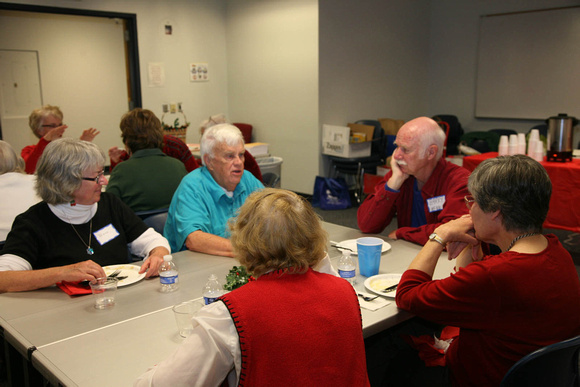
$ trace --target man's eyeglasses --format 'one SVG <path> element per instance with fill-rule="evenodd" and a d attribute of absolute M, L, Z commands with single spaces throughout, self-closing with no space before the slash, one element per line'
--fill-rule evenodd
<path fill-rule="evenodd" d="M 65 125 L 62 123 L 58 124 L 49 124 L 41 125 L 41 127 L 54 128 L 52 129 Z"/>
<path fill-rule="evenodd" d="M 475 201 L 475 200 L 472 195 L 466 195 L 464 198 L 465 203 L 468 209 L 471 210 Z"/>
<path fill-rule="evenodd" d="M 82 180 L 93 181 L 98 184 L 99 184 L 100 178 L 104 176 L 104 171 L 101 171 L 96 177 L 92 178 L 87 177 L 83 177 L 81 178 Z"/>

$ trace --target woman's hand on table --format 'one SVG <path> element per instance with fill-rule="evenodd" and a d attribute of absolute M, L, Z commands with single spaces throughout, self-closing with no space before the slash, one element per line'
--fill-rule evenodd
<path fill-rule="evenodd" d="M 62 266 L 61 269 L 60 281 L 75 282 L 80 282 L 86 280 L 90 281 L 94 279 L 99 278 L 106 277 L 106 274 L 102 267 L 90 259 L 82 262 L 70 265 Z"/>
<path fill-rule="evenodd" d="M 163 262 L 163 256 L 171 253 L 164 247 L 155 247 L 150 253 L 148 258 L 144 262 L 139 273 L 140 274 L 146 272 L 146 278 L 157 276 L 159 273 L 159 269 Z"/>

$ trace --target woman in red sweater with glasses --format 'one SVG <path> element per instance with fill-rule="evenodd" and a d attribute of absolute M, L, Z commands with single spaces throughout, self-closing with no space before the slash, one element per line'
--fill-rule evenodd
<path fill-rule="evenodd" d="M 396 301 L 399 307 L 431 321 L 460 328 L 460 333 L 451 343 L 445 354 L 451 384 L 457 386 L 498 386 L 506 373 L 518 360 L 537 349 L 575 336 L 580 334 L 580 282 L 571 256 L 553 234 L 542 235 L 542 225 L 547 215 L 552 188 L 550 180 L 542 165 L 527 156 L 515 155 L 486 160 L 475 169 L 467 181 L 470 194 L 464 198 L 471 213 L 438 227 L 404 274 L 397 290 Z M 459 242 L 466 248 L 457 256 L 456 273 L 442 280 L 432 280 L 433 272 L 443 248 L 450 242 L 455 242 L 448 250 L 453 251 Z M 480 241 L 495 244 L 501 248 L 502 254 L 484 256 L 479 247 Z"/>

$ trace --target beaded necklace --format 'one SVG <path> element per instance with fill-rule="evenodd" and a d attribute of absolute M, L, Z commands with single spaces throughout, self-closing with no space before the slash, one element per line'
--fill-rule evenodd
<path fill-rule="evenodd" d="M 528 237 L 540 234 L 536 232 L 532 232 L 534 233 L 528 233 L 520 235 L 513 239 L 506 251 L 509 251 L 518 240 Z"/>

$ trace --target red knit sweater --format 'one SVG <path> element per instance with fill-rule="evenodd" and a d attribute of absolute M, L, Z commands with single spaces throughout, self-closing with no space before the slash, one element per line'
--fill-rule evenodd
<path fill-rule="evenodd" d="M 43 154 L 44 150 L 49 143 L 49 142 L 42 137 L 36 145 L 30 145 L 23 148 L 21 152 L 21 156 L 25 161 L 25 170 L 27 174 L 35 174 L 36 166 L 41 155 Z"/>
<path fill-rule="evenodd" d="M 324 385 L 369 386 L 368 380 L 360 309 L 354 290 L 348 282 L 331 275 L 319 273 L 310 269 L 304 274 L 283 274 L 276 272 L 261 276 L 257 281 L 249 283 L 223 296 L 222 300 L 230 312 L 239 335 L 242 354 L 242 366 L 239 386 L 319 386 Z"/>
<path fill-rule="evenodd" d="M 431 281 L 431 277 L 419 270 L 408 270 L 404 273 L 396 294 L 397 306 L 426 319 L 460 328 L 460 334 L 451 344 L 446 354 L 446 362 L 451 371 L 453 384 L 457 386 L 497 386 L 511 366 L 525 355 L 539 348 L 580 334 L 580 283 L 572 258 L 553 234 L 547 235 L 549 246 L 539 254 L 525 254 L 510 252 L 484 257 L 484 261 L 472 263 L 446 279 Z"/>

